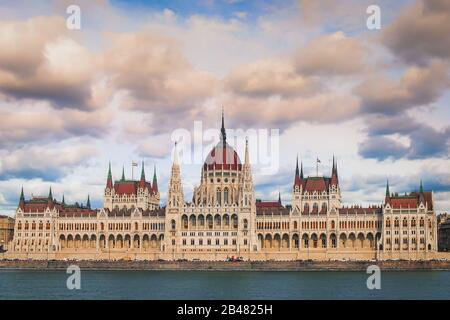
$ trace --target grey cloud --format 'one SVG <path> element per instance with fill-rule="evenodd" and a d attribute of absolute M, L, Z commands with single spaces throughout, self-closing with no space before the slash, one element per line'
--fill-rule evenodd
<path fill-rule="evenodd" d="M 359 149 L 358 151 L 361 156 L 365 158 L 371 158 L 379 160 L 384 160 L 390 158 L 395 159 L 399 159 L 407 155 L 409 148 L 391 138 L 385 137 L 372 137 L 367 139 L 359 145 Z"/>
<path fill-rule="evenodd" d="M 450 4 L 448 0 L 419 0 L 402 13 L 382 34 L 382 41 L 394 54 L 402 60 L 408 63 L 425 64 L 435 58 L 450 59 Z"/>

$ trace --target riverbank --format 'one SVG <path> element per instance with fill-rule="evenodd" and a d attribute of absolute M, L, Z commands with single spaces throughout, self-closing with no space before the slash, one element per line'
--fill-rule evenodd
<path fill-rule="evenodd" d="M 365 271 L 369 265 L 376 265 L 383 270 L 401 271 L 438 270 L 450 270 L 450 261 L 440 261 L 436 260 L 418 261 L 393 260 L 377 261 L 265 261 L 267 262 L 255 261 L 227 262 L 223 261 L 112 261 L 104 260 L 100 261 L 78 260 L 67 261 L 57 260 L 0 260 L 0 269 L 25 269 L 48 270 L 64 270 L 71 265 L 78 265 L 81 269 L 96 270 L 168 270 L 201 271 Z"/>

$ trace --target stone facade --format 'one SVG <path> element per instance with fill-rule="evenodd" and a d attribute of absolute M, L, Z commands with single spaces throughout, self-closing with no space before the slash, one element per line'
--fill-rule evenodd
<path fill-rule="evenodd" d="M 445 213 L 438 216 L 438 247 L 439 251 L 448 252 L 450 251 L 450 216 L 446 213 Z"/>
<path fill-rule="evenodd" d="M 434 211 L 433 193 L 420 187 L 419 191 L 403 195 L 391 193 L 387 184 L 384 205 L 364 207 L 357 206 L 343 207 L 337 165 L 333 158 L 331 177 L 305 176 L 297 161 L 292 189 L 292 205 L 283 205 L 281 201 L 260 201 L 255 198 L 252 173 L 247 142 L 243 164 L 237 153 L 226 141 L 226 134 L 222 118 L 222 127 L 220 140 L 207 157 L 201 171 L 200 184 L 194 189 L 192 202 L 185 201 L 180 166 L 175 152 L 168 189 L 167 206 L 161 207 L 155 171 L 152 183 L 146 181 L 143 164 L 140 180 L 126 180 L 123 172 L 121 179 L 113 182 L 110 167 L 104 192 L 104 208 L 94 210 L 88 205 L 68 205 L 63 201 L 59 202 L 54 199 L 50 190 L 48 197 L 35 197 L 26 201 L 22 191 L 16 215 L 14 240 L 10 245 L 9 258 L 20 258 L 140 260 L 223 260 L 234 257 L 241 257 L 246 260 L 347 260 L 402 259 L 424 260 L 436 258 L 437 248 L 437 223 Z"/>
<path fill-rule="evenodd" d="M 11 240 L 13 240 L 14 228 L 14 219 L 10 217 L 2 215 L 0 215 L 0 251 L 5 249 Z"/>

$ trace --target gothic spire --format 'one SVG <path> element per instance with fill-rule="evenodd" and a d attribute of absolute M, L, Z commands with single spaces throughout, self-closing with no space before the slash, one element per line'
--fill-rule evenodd
<path fill-rule="evenodd" d="M 19 207 L 23 209 L 25 204 L 25 200 L 24 196 L 23 187 L 21 189 L 21 193 L 19 203 Z"/>
<path fill-rule="evenodd" d="M 142 165 L 141 176 L 141 180 L 144 180 L 145 182 L 145 174 L 144 165 L 144 161 L 142 161 Z"/>
<path fill-rule="evenodd" d="M 88 209 L 91 209 L 90 198 L 89 193 L 88 196 L 86 206 Z"/>
<path fill-rule="evenodd" d="M 298 158 L 298 157 L 297 155 L 296 164 L 295 176 L 294 183 L 294 187 L 297 186 L 301 187 L 301 179 L 299 171 Z M 303 176 L 303 171 L 302 174 Z"/>
<path fill-rule="evenodd" d="M 303 169 L 303 163 L 301 162 L 300 177 L 302 180 L 304 178 Z"/>
<path fill-rule="evenodd" d="M 390 196 L 389 182 L 387 179 L 386 190 L 386 198 L 389 198 Z"/>
<path fill-rule="evenodd" d="M 111 189 L 113 186 L 112 177 L 111 168 L 111 164 L 109 161 L 108 174 L 106 187 Z"/>
<path fill-rule="evenodd" d="M 249 161 L 249 157 L 248 142 L 248 136 L 246 139 L 245 154 L 245 160 L 244 164 L 248 164 L 250 163 Z"/>
<path fill-rule="evenodd" d="M 281 202 L 281 194 L 279 190 L 279 196 L 278 201 L 279 205 L 283 204 Z"/>
<path fill-rule="evenodd" d="M 51 186 L 50 185 L 49 191 L 48 200 L 53 200 L 53 198 Z"/>
<path fill-rule="evenodd" d="M 155 193 L 158 193 L 157 175 L 156 174 L 156 164 L 154 167 L 153 181 L 152 186 Z"/>
<path fill-rule="evenodd" d="M 123 167 L 121 181 L 125 181 L 124 164 Z"/>
<path fill-rule="evenodd" d="M 63 193 L 62 199 L 62 203 L 61 201 L 62 205 L 65 205 L 65 197 Z"/>
<path fill-rule="evenodd" d="M 175 142 L 174 150 L 173 165 L 178 165 L 178 157 L 177 146 L 177 142 Z"/>
<path fill-rule="evenodd" d="M 222 118 L 221 135 L 221 140 L 224 144 L 226 141 L 226 132 L 224 124 L 224 110 L 222 105 Z"/>
<path fill-rule="evenodd" d="M 423 183 L 421 179 L 420 181 L 420 187 L 419 192 L 422 193 L 424 192 L 423 185 Z"/>

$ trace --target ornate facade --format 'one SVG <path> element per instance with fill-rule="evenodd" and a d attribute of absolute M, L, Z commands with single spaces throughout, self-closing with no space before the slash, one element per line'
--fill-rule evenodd
<path fill-rule="evenodd" d="M 113 182 L 111 168 L 109 167 L 104 196 L 103 208 L 95 210 L 90 207 L 89 199 L 86 205 L 67 205 L 63 199 L 60 203 L 53 198 L 51 188 L 48 197 L 35 197 L 26 201 L 22 190 L 16 214 L 14 238 L 10 245 L 8 255 L 15 258 L 90 259 L 153 259 L 176 260 L 180 259 L 221 260 L 233 257 L 255 260 L 301 260 L 316 259 L 320 260 L 425 259 L 433 259 L 437 250 L 437 225 L 433 201 L 433 193 L 420 187 L 419 191 L 401 196 L 390 192 L 388 184 L 383 205 L 364 207 L 357 206 L 347 207 L 342 206 L 341 189 L 339 183 L 337 163 L 333 158 L 331 177 L 304 177 L 303 166 L 296 165 L 293 184 L 291 205 L 283 205 L 281 201 L 261 201 L 255 198 L 252 173 L 247 141 L 243 164 L 237 153 L 226 141 L 226 133 L 222 116 L 222 129 L 219 143 L 211 150 L 202 167 L 199 185 L 194 189 L 192 202 L 185 201 L 180 166 L 175 152 L 168 189 L 166 207 L 160 207 L 160 198 L 155 170 L 152 183 L 146 181 L 143 163 L 140 180 L 126 180 L 123 172 L 120 180 Z"/>

